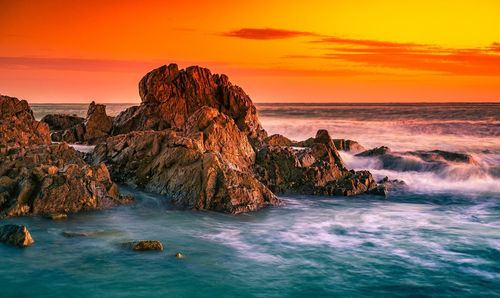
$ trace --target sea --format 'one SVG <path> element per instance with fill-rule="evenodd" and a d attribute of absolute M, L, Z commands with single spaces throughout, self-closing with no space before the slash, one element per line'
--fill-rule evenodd
<path fill-rule="evenodd" d="M 386 197 L 363 195 L 355 197 L 283 196 L 284 206 L 236 216 L 211 212 L 178 210 L 168 203 L 168 198 L 123 186 L 121 191 L 136 196 L 137 204 L 107 210 L 70 215 L 67 220 L 53 221 L 40 217 L 9 218 L 1 222 L 27 225 L 37 243 L 24 250 L 0 244 L 0 297 L 500 297 L 500 103 L 315 104 L 259 103 L 257 108 L 262 125 L 271 134 L 278 133 L 295 140 L 301 140 L 314 136 L 318 129 L 327 129 L 333 138 L 344 138 L 357 141 L 366 148 L 386 146 L 405 157 L 388 167 L 376 158 L 363 158 L 344 151 L 341 156 L 348 168 L 370 170 L 377 179 L 386 177 L 406 181 L 407 190 L 392 192 Z M 435 168 L 417 156 L 411 157 L 404 152 L 442 150 L 470 154 L 474 162 L 466 163 L 446 162 Z M 49 113 L 86 114 L 87 104 L 31 104 L 37 119 Z M 157 239 L 164 243 L 165 251 L 137 253 L 122 249 L 119 243 L 141 239 Z M 114 115 L 131 105 L 107 104 L 108 113 Z M 90 233 L 89 237 L 65 238 L 64 231 Z M 185 259 L 174 258 L 176 252 L 184 253 Z"/>

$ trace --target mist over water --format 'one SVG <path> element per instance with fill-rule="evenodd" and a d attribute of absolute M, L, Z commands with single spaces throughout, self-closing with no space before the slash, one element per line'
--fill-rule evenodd
<path fill-rule="evenodd" d="M 410 186 L 407 191 L 390 193 L 387 198 L 366 195 L 353 198 L 294 196 L 281 197 L 287 205 L 239 216 L 179 210 L 170 205 L 167 198 L 125 187 L 121 189 L 136 196 L 137 204 L 104 211 L 71 215 L 67 221 L 51 221 L 40 217 L 14 218 L 2 221 L 27 225 L 36 241 L 35 245 L 25 250 L 0 245 L 0 297 L 117 297 L 370 297 L 500 297 L 500 214 L 498 173 L 499 159 L 499 105 L 452 104 L 448 105 L 312 105 L 258 104 L 262 124 L 271 133 L 280 133 L 298 141 L 313 136 L 319 128 L 327 128 L 333 137 L 357 140 L 367 148 L 386 145 L 403 158 L 397 162 L 385 164 L 376 158 L 361 158 L 342 151 L 342 159 L 352 169 L 369 169 L 378 178 L 402 179 Z M 406 155 L 405 151 L 444 149 L 473 155 L 474 163 L 432 163 Z M 163 253 L 134 253 L 122 249 L 118 243 L 138 239 L 157 239 L 163 241 L 166 248 Z M 70 110 L 84 117 L 87 106 L 34 106 L 38 119 L 48 112 Z M 94 231 L 94 237 L 64 238 L 62 231 Z M 173 256 L 178 250 L 187 256 L 178 261 Z"/>

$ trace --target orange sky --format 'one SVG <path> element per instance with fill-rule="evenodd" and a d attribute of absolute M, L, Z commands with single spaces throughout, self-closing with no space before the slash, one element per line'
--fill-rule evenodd
<path fill-rule="evenodd" d="M 250 1 L 246 4 L 223 0 L 201 1 L 50 1 L 0 0 L 0 93 L 27 99 L 32 102 L 88 102 L 93 99 L 100 102 L 139 102 L 137 83 L 146 72 L 158 66 L 174 62 L 183 67 L 195 64 L 208 67 L 214 72 L 229 74 L 232 82 L 244 88 L 255 101 L 295 101 L 308 102 L 333 101 L 500 101 L 500 0 L 451 1 L 342 0 L 318 1 Z"/>

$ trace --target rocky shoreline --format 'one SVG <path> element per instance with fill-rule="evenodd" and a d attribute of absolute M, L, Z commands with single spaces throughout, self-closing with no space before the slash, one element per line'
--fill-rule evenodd
<path fill-rule="evenodd" d="M 278 194 L 297 194 L 331 196 L 386 195 L 388 191 L 403 189 L 407 186 L 403 181 L 384 179 L 377 183 L 369 171 L 348 170 L 337 150 L 350 151 L 360 157 L 379 158 L 390 168 L 392 161 L 402 157 L 383 147 L 367 150 L 354 140 L 332 139 L 327 130 L 319 130 L 316 136 L 303 141 L 293 141 L 281 135 L 268 135 L 258 119 L 257 111 L 250 98 L 240 87 L 233 85 L 225 75 L 212 74 L 208 69 L 195 66 L 180 70 L 174 63 L 151 71 L 139 83 L 140 105 L 129 108 L 113 118 L 107 115 L 105 106 L 91 102 L 85 118 L 61 114 L 46 115 L 40 122 L 35 119 L 27 101 L 7 96 L 0 97 L 0 217 L 35 215 L 64 218 L 67 213 L 109 208 L 133 202 L 133 198 L 121 195 L 116 182 L 162 195 L 177 206 L 188 209 L 217 211 L 232 214 L 256 211 L 264 207 L 283 205 Z M 406 152 L 404 156 L 416 156 L 437 166 L 444 161 L 475 162 L 470 156 L 444 151 L 420 152 Z M 77 151 L 67 144 L 95 145 L 95 150 L 86 154 Z"/>

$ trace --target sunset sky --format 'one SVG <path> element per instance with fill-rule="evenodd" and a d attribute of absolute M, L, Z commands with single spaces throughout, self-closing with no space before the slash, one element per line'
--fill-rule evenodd
<path fill-rule="evenodd" d="M 137 82 L 148 71 L 164 64 L 175 63 L 182 67 L 197 65 L 208 67 L 214 72 L 228 74 L 232 82 L 242 87 L 257 102 L 298 101 L 302 102 L 405 101 L 500 101 L 500 0 L 452 1 L 388 1 L 341 0 L 319 1 L 248 1 L 246 5 L 235 1 L 216 0 L 208 1 L 50 1 L 0 0 L 0 93 L 27 99 L 32 102 L 139 102 Z"/>

